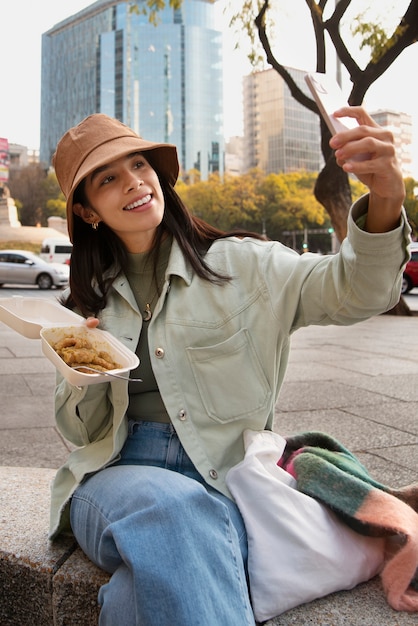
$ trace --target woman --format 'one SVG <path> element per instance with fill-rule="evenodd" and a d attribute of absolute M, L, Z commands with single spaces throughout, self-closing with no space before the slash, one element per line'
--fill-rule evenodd
<path fill-rule="evenodd" d="M 359 126 L 330 139 L 340 166 L 367 184 L 371 192 L 351 207 L 347 237 L 336 256 L 299 255 L 277 242 L 268 242 L 257 236 L 228 236 L 189 214 L 173 189 L 179 169 L 175 147 L 147 142 L 119 122 L 101 114 L 92 115 L 67 132 L 57 146 L 54 163 L 58 180 L 66 197 L 69 234 L 73 243 L 70 288 L 64 303 L 87 317 L 86 325 L 107 330 L 139 355 L 140 367 L 131 374 L 144 382 L 119 381 L 76 388 L 59 376 L 56 392 L 56 419 L 61 433 L 78 447 L 58 472 L 52 491 L 51 537 L 70 527 L 88 558 L 113 575 L 99 593 L 100 625 L 241 626 L 254 624 L 246 577 L 247 544 L 244 523 L 224 482 L 228 469 L 244 458 L 242 431 L 269 429 L 287 364 L 290 336 L 297 328 L 311 324 L 351 324 L 392 308 L 399 299 L 402 270 L 408 258 L 409 229 L 402 207 L 404 189 L 390 134 L 378 127 L 363 109 L 355 106 L 337 113 L 357 118 Z M 369 153 L 368 160 L 355 160 L 357 154 Z"/>

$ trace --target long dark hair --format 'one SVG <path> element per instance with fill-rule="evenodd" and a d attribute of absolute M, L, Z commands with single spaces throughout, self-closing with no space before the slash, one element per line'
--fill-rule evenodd
<path fill-rule="evenodd" d="M 105 223 L 101 222 L 97 232 L 79 216 L 74 214 L 73 231 L 73 250 L 71 258 L 70 285 L 70 295 L 62 300 L 62 304 L 70 308 L 77 308 L 86 317 L 92 315 L 97 316 L 106 305 L 108 292 L 117 276 L 126 270 L 128 258 L 127 250 L 124 244 L 119 238 Z M 165 234 L 170 234 L 177 242 L 184 255 L 197 275 L 205 280 L 222 284 L 231 278 L 212 269 L 205 261 L 205 254 L 214 240 L 234 235 L 240 237 L 248 236 L 258 239 L 265 239 L 262 235 L 242 230 L 224 232 L 212 226 L 189 212 L 171 184 L 160 176 L 159 178 L 165 201 L 165 209 L 162 221 L 156 230 L 153 247 L 154 274 L 155 273 L 161 243 Z M 74 192 L 74 202 L 88 206 L 83 180 Z M 152 167 L 152 152 L 147 152 L 146 157 Z"/>

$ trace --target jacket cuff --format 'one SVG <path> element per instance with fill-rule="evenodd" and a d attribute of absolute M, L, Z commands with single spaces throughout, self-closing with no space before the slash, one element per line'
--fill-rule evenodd
<path fill-rule="evenodd" d="M 364 230 L 364 227 L 367 215 L 369 194 L 366 194 L 358 199 L 352 206 L 349 213 L 348 222 L 348 235 L 352 243 L 354 248 L 366 248 L 376 251 L 380 249 L 386 249 L 387 252 L 394 251 L 400 247 L 404 253 L 404 263 L 408 261 L 410 255 L 409 248 L 411 230 L 404 207 L 402 209 L 399 226 L 390 231 L 382 233 L 370 233 Z"/>

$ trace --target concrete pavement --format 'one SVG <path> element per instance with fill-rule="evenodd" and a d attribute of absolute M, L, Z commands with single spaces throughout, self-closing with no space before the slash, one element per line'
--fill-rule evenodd
<path fill-rule="evenodd" d="M 402 317 L 383 315 L 350 327 L 312 327 L 295 332 L 289 367 L 276 412 L 275 430 L 286 436 L 298 431 L 321 430 L 335 437 L 356 454 L 369 470 L 379 481 L 395 487 L 418 481 L 418 352 L 415 345 L 418 335 L 418 316 Z"/>
<path fill-rule="evenodd" d="M 276 412 L 275 429 L 285 436 L 303 430 L 322 430 L 337 438 L 360 458 L 373 476 L 383 483 L 396 487 L 418 481 L 418 351 L 415 345 L 418 335 L 418 315 L 403 317 L 383 315 L 350 327 L 312 327 L 298 331 L 294 336 L 289 368 Z M 26 339 L 0 322 L 0 465 L 7 466 L 57 468 L 66 458 L 71 447 L 58 433 L 54 424 L 53 400 L 55 367 L 42 355 L 40 341 Z M 276 626 L 284 626 L 310 624 L 380 626 L 412 626 L 418 623 L 417 616 L 393 612 L 386 603 L 377 580 L 354 590 L 324 599 L 294 610 L 271 621 Z"/>

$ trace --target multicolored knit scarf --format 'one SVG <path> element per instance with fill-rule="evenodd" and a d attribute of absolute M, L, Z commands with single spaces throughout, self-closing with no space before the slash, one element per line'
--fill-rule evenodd
<path fill-rule="evenodd" d="M 335 439 L 321 432 L 306 432 L 287 438 L 287 445 L 278 465 L 295 477 L 298 490 L 320 501 L 328 506 L 353 529 L 362 534 L 387 538 L 387 554 L 381 578 L 388 603 L 396 610 L 411 611 L 418 611 L 418 483 L 399 489 L 392 489 L 374 480 L 356 457 Z"/>

